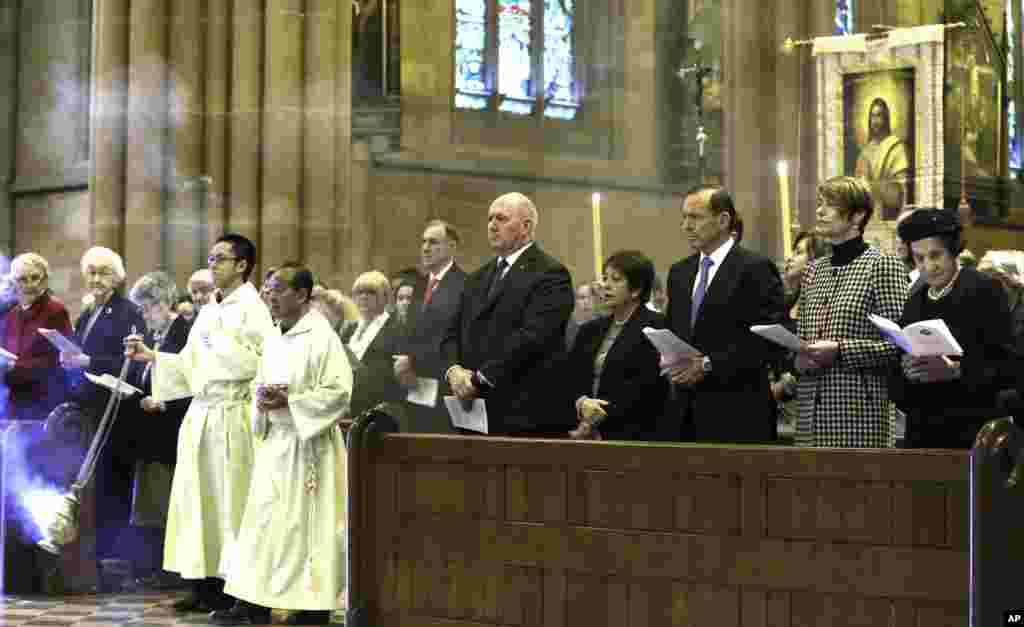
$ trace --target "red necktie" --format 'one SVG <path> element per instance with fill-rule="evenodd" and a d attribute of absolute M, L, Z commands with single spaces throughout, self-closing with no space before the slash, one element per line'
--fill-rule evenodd
<path fill-rule="evenodd" d="M 424 305 L 429 305 L 431 301 L 433 292 L 434 292 L 439 282 L 439 278 L 436 276 L 432 276 L 428 285 L 426 293 L 424 297 Z"/>

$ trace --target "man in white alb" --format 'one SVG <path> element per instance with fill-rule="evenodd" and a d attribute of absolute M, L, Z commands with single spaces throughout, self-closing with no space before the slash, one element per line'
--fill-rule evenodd
<path fill-rule="evenodd" d="M 233 601 L 223 593 L 223 580 L 236 555 L 235 544 L 248 493 L 255 447 L 249 419 L 250 383 L 255 376 L 265 337 L 278 333 L 255 287 L 247 281 L 255 261 L 255 245 L 242 235 L 230 234 L 220 237 L 211 250 L 207 261 L 222 299 L 203 306 L 191 330 L 186 345 L 179 354 L 160 353 L 146 347 L 139 335 L 126 338 L 126 354 L 136 361 L 155 363 L 152 372 L 152 398 L 158 402 L 193 396 L 179 433 L 177 463 L 173 478 L 165 539 L 164 568 L 194 582 L 192 594 L 174 604 L 176 612 L 211 611 L 230 607 Z"/>
<path fill-rule="evenodd" d="M 292 261 L 281 266 L 268 281 L 265 292 L 272 317 L 280 323 L 280 335 L 267 340 L 254 385 L 253 423 L 255 435 L 263 440 L 257 448 L 252 483 L 238 542 L 239 559 L 228 574 L 225 591 L 240 600 L 230 609 L 211 613 L 210 622 L 219 625 L 268 624 L 271 608 L 295 611 L 287 622 L 297 624 L 327 624 L 332 610 L 340 606 L 345 583 L 346 458 L 343 437 L 336 423 L 348 409 L 353 383 L 352 371 L 340 339 L 324 316 L 310 304 L 314 281 L 310 269 Z"/>

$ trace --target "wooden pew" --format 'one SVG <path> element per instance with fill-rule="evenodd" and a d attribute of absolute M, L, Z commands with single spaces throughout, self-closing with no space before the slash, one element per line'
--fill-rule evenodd
<path fill-rule="evenodd" d="M 969 455 L 966 451 L 844 450 L 536 440 L 386 433 L 394 426 L 365 417 L 355 422 L 350 443 L 350 626 L 629 626 L 964 625 L 968 615 Z"/>

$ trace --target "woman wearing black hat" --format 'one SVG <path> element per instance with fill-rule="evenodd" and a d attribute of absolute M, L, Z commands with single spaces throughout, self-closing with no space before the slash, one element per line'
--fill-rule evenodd
<path fill-rule="evenodd" d="M 1004 376 L 1011 372 L 1011 321 L 1005 291 L 996 280 L 958 263 L 957 256 L 963 249 L 959 219 L 955 213 L 939 209 L 920 209 L 899 224 L 898 235 L 908 246 L 923 279 L 909 295 L 899 323 L 901 327 L 923 320 L 942 319 L 963 348 L 963 356 L 914 357 L 903 354 L 900 366 L 890 385 L 893 400 L 907 415 L 905 445 L 909 448 L 971 448 L 978 429 L 988 420 L 999 417 L 995 400 Z"/>

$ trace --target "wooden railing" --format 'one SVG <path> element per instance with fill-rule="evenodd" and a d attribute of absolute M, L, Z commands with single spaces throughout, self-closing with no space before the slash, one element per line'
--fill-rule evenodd
<path fill-rule="evenodd" d="M 964 625 L 968 614 L 969 558 L 969 453 L 963 451 L 843 450 L 566 441 L 395 434 L 390 419 L 364 415 L 353 425 L 350 450 L 351 532 L 350 626 L 426 625 L 627 626 Z"/>

